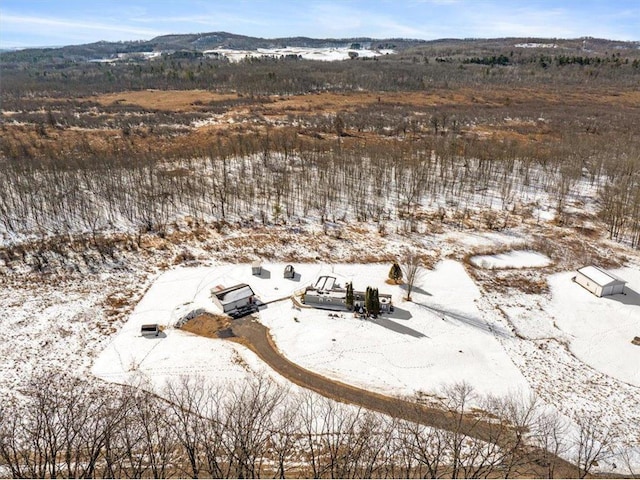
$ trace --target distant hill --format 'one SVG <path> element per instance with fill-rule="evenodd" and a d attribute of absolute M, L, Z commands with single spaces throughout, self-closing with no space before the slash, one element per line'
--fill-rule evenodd
<path fill-rule="evenodd" d="M 629 42 L 590 38 L 570 39 L 504 38 L 494 39 L 453 39 L 425 40 L 398 38 L 378 39 L 366 37 L 360 37 L 336 39 L 319 39 L 304 37 L 291 37 L 268 39 L 234 34 L 226 32 L 211 32 L 209 33 L 163 35 L 144 41 L 97 42 L 88 44 L 49 48 L 33 48 L 0 52 L 0 58 L 3 62 L 76 61 L 83 61 L 112 58 L 120 54 L 129 54 L 145 52 L 173 52 L 177 51 L 200 52 L 220 47 L 229 49 L 254 50 L 260 48 L 307 47 L 323 48 L 330 47 L 356 47 L 378 49 L 392 49 L 400 52 L 417 47 L 431 47 L 435 49 L 466 48 L 488 50 L 517 47 L 524 48 L 557 48 L 587 52 L 610 52 L 616 49 L 640 49 L 640 42 Z"/>
<path fill-rule="evenodd" d="M 175 34 L 159 36 L 146 41 L 98 42 L 80 45 L 74 45 L 56 48 L 35 48 L 12 51 L 2 52 L 2 60 L 8 62 L 25 60 L 29 59 L 32 61 L 62 59 L 78 61 L 106 58 L 120 54 L 144 52 L 186 51 L 201 52 L 219 47 L 242 50 L 255 50 L 259 48 L 304 47 L 347 47 L 356 44 L 364 48 L 389 48 L 400 50 L 419 45 L 424 45 L 429 42 L 423 40 L 394 38 L 390 39 L 376 39 L 363 37 L 342 39 L 316 39 L 304 37 L 292 37 L 269 39 L 245 36 L 224 32 L 213 32 L 194 34 Z"/>

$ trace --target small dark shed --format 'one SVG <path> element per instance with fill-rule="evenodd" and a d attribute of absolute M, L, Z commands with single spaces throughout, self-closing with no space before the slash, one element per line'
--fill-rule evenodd
<path fill-rule="evenodd" d="M 159 332 L 160 332 L 158 324 L 143 324 L 141 327 L 141 335 L 144 336 L 159 336 Z"/>
<path fill-rule="evenodd" d="M 293 266 L 291 265 L 287 265 L 284 270 L 284 278 L 293 279 L 295 276 L 295 271 Z"/>

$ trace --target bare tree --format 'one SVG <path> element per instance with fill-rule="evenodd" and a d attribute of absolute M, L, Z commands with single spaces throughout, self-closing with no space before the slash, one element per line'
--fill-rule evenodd
<path fill-rule="evenodd" d="M 295 398 L 294 401 L 286 403 L 286 407 L 276 414 L 273 422 L 270 427 L 270 437 L 271 453 L 276 464 L 277 468 L 275 476 L 284 479 L 291 465 L 298 443 L 298 437 L 301 429 L 298 404 Z"/>
<path fill-rule="evenodd" d="M 558 465 L 558 460 L 566 451 L 568 446 L 566 440 L 566 436 L 568 425 L 566 421 L 556 412 L 542 412 L 536 419 L 533 425 L 532 435 L 540 449 L 541 457 L 538 462 L 546 469 L 547 478 L 554 478 L 556 469 Z"/>
<path fill-rule="evenodd" d="M 414 250 L 407 250 L 402 257 L 400 261 L 400 264 L 406 287 L 407 295 L 406 299 L 411 302 L 411 294 L 414 289 L 416 282 L 420 280 L 424 272 L 422 259 L 420 257 Z"/>
<path fill-rule="evenodd" d="M 186 453 L 188 469 L 183 470 L 197 479 L 203 466 L 202 450 L 202 444 L 204 433 L 203 413 L 206 407 L 206 399 L 207 395 L 203 379 L 182 377 L 179 382 L 169 382 L 166 387 L 165 395 L 170 404 L 170 412 L 166 423 L 172 430 L 177 440 Z"/>
<path fill-rule="evenodd" d="M 623 446 L 618 449 L 618 454 L 627 470 L 631 478 L 635 479 L 640 478 L 640 469 L 637 465 L 637 462 L 634 466 L 634 461 L 631 454 L 630 455 L 629 445 Z"/>
<path fill-rule="evenodd" d="M 489 442 L 500 445 L 502 456 L 500 464 L 504 477 L 508 478 L 514 473 L 520 476 L 530 473 L 522 471 L 529 464 L 529 459 L 525 453 L 527 438 L 531 431 L 532 425 L 539 409 L 540 404 L 536 396 L 532 394 L 527 396 L 515 392 L 500 398 L 491 396 L 487 398 L 484 410 L 498 416 L 502 421 L 489 423 L 490 434 L 488 438 Z"/>
<path fill-rule="evenodd" d="M 404 476 L 408 477 L 410 472 L 414 470 L 414 474 L 423 478 L 440 478 L 447 469 L 446 445 L 445 443 L 444 432 L 415 422 L 403 422 L 401 431 L 403 443 L 401 448 L 403 455 L 407 457 L 405 461 L 407 465 L 407 470 Z"/>
<path fill-rule="evenodd" d="M 273 429 L 273 419 L 276 414 L 276 410 L 283 400 L 285 394 L 285 390 L 276 386 L 265 376 L 261 376 L 246 385 L 236 386 L 231 389 L 222 409 L 222 413 L 226 421 L 225 426 L 229 460 L 233 465 L 232 476 L 240 478 L 260 478 Z"/>
<path fill-rule="evenodd" d="M 585 478 L 599 462 L 611 454 L 613 445 L 613 433 L 609 426 L 603 420 L 602 415 L 596 414 L 579 414 L 576 420 L 578 427 L 574 440 L 574 445 L 575 451 L 574 462 L 577 468 L 577 474 L 579 478 Z"/>

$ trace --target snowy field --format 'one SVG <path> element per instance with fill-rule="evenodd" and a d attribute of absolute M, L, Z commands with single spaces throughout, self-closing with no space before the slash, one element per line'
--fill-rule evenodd
<path fill-rule="evenodd" d="M 421 239 L 423 252 L 438 248 L 437 258 L 463 258 L 467 252 L 511 249 L 519 254 L 501 257 L 503 272 L 548 280 L 550 292 L 536 294 L 488 289 L 468 274 L 476 268 L 492 275 L 491 271 L 449 259 L 442 260 L 419 281 L 411 302 L 402 301 L 406 293 L 401 287 L 385 284 L 390 264 L 294 264 L 300 276 L 291 281 L 283 278 L 284 263 L 265 264 L 263 277 L 252 276 L 250 264 L 214 264 L 209 250 L 195 254 L 208 266 L 158 268 L 141 260 L 138 269 L 78 276 L 61 284 L 4 284 L 0 304 L 3 309 L 5 333 L 0 345 L 0 392 L 12 392 L 42 366 L 84 376 L 90 371 L 107 382 L 143 382 L 162 389 L 166 380 L 193 375 L 221 385 L 264 374 L 296 391 L 296 387 L 274 372 L 249 350 L 230 341 L 201 338 L 172 327 L 186 315 L 198 309 L 218 311 L 210 299 L 210 289 L 248 282 L 262 301 L 271 303 L 260 310 L 259 320 L 268 326 L 280 351 L 293 361 L 322 375 L 389 395 L 419 395 L 426 400 L 441 392 L 442 385 L 465 380 L 481 394 L 534 393 L 543 403 L 569 420 L 595 414 L 610 426 L 636 470 L 640 467 L 640 387 L 639 383 L 640 347 L 630 344 L 634 336 L 640 336 L 640 265 L 632 260 L 627 267 L 612 271 L 628 281 L 626 294 L 599 299 L 571 281 L 574 271 L 549 275 L 535 266 L 531 256 L 521 257 L 524 235 L 520 232 L 449 232 Z M 286 297 L 313 283 L 319 275 L 335 275 L 340 283 L 352 281 L 358 290 L 370 285 L 392 295 L 396 311 L 375 321 L 355 318 L 345 313 L 335 319 L 326 311 L 295 307 Z M 295 245 L 295 252 L 308 258 L 321 255 L 350 259 L 356 246 L 341 247 L 338 241 L 328 254 L 302 242 Z M 399 254 L 405 244 L 395 239 L 377 239 L 361 243 L 362 255 L 373 249 L 381 253 Z M 142 338 L 139 334 L 142 323 L 158 323 L 166 327 L 161 338 Z M 126 298 L 130 306 L 116 307 L 125 314 L 111 316 L 108 297 Z M 609 472 L 614 462 L 620 467 L 623 462 L 615 455 L 599 467 Z M 213 258 L 233 258 L 229 252 Z"/>
<path fill-rule="evenodd" d="M 571 280 L 573 272 L 554 275 L 549 279 L 554 299 L 546 310 L 555 319 L 556 326 L 570 337 L 570 349 L 578 358 L 595 369 L 629 384 L 640 387 L 640 346 L 631 343 L 635 336 L 640 336 L 640 270 L 632 268 L 625 268 L 611 271 L 628 282 L 625 288 L 624 294 L 620 294 L 599 298 Z"/>
<path fill-rule="evenodd" d="M 195 310 L 219 311 L 210 299 L 210 289 L 248 282 L 262 302 L 273 302 L 261 308 L 258 319 L 268 327 L 281 353 L 303 367 L 334 379 L 388 395 L 436 397 L 444 386 L 465 380 L 481 395 L 535 394 L 547 405 L 568 419 L 587 414 L 600 414 L 620 438 L 636 469 L 640 462 L 637 434 L 640 423 L 638 376 L 640 349 L 629 342 L 640 330 L 640 270 L 632 267 L 614 271 L 628 281 L 627 295 L 599 299 L 571 281 L 572 271 L 550 276 L 551 300 L 542 295 L 518 295 L 482 294 L 460 262 L 444 259 L 422 277 L 409 302 L 402 300 L 407 293 L 399 286 L 385 284 L 390 265 L 318 264 L 296 264 L 296 280 L 283 279 L 284 264 L 263 264 L 263 277 L 252 276 L 249 264 L 171 269 L 159 277 L 138 304 L 126 324 L 96 360 L 92 373 L 105 380 L 119 382 L 146 382 L 160 389 L 169 378 L 195 374 L 220 385 L 264 372 L 282 385 L 289 382 L 267 368 L 250 350 L 229 341 L 201 338 L 172 327 L 186 315 Z M 287 297 L 313 283 L 321 275 L 336 276 L 340 284 L 350 281 L 360 290 L 369 285 L 392 295 L 396 311 L 375 320 L 364 320 L 348 314 L 295 306 Z M 158 323 L 166 327 L 160 338 L 143 338 L 139 334 L 142 323 Z M 522 258 L 516 254 L 504 267 L 522 266 Z M 601 464 L 602 469 L 612 468 L 616 456 Z"/>
<path fill-rule="evenodd" d="M 211 300 L 211 290 L 220 286 L 228 287 L 241 283 L 249 283 L 258 297 L 264 302 L 291 295 L 295 289 L 300 288 L 300 283 L 282 278 L 283 265 L 272 273 L 273 282 L 265 277 L 272 268 L 264 266 L 265 279 L 251 275 L 251 265 L 227 265 L 216 267 L 176 268 L 165 273 L 156 280 L 132 313 L 128 321 L 96 360 L 92 372 L 98 377 L 108 381 L 126 383 L 143 381 L 161 390 L 168 379 L 185 375 L 197 375 L 221 386 L 230 381 L 242 380 L 266 368 L 252 352 L 242 346 L 225 341 L 203 338 L 172 327 L 190 313 L 200 309 L 217 314 L 220 310 Z M 156 323 L 165 328 L 159 337 L 141 337 L 140 332 L 141 324 Z M 320 271 L 320 266 L 311 266 L 308 271 L 309 277 Z"/>
<path fill-rule="evenodd" d="M 544 267 L 551 264 L 551 260 L 545 255 L 531 251 L 511 251 L 509 252 L 492 255 L 480 255 L 471 257 L 470 260 L 473 265 L 480 268 L 493 269 L 522 268 L 527 268 Z"/>
<path fill-rule="evenodd" d="M 242 50 L 218 48 L 211 50 L 204 51 L 204 55 L 215 55 L 227 58 L 232 62 L 238 62 L 248 58 L 257 58 L 265 56 L 279 58 L 294 55 L 308 60 L 331 61 L 338 61 L 350 59 L 350 52 L 356 53 L 359 58 L 372 58 L 377 56 L 395 53 L 393 50 L 376 50 L 362 49 L 356 50 L 346 47 L 315 48 L 311 47 L 285 47 L 283 48 L 273 48 L 269 49 L 261 48 L 254 50 Z"/>
<path fill-rule="evenodd" d="M 481 394 L 507 394 L 513 391 L 527 392 L 528 385 L 494 336 L 510 334 L 483 320 L 474 303 L 479 292 L 460 263 L 446 260 L 425 277 L 422 286 L 413 293 L 414 302 L 403 302 L 404 289 L 385 284 L 389 265 L 296 265 L 297 278 L 293 280 L 283 279 L 284 264 L 264 264 L 262 277 L 253 276 L 249 265 L 226 265 L 214 267 L 182 268 L 172 270 L 159 277 L 136 308 L 127 323 L 92 367 L 95 375 L 106 380 L 123 383 L 141 376 L 160 386 L 169 376 L 193 372 L 226 380 L 247 374 L 234 359 L 239 348 L 243 357 L 249 353 L 244 348 L 221 341 L 202 339 L 172 327 L 189 313 L 201 309 L 214 313 L 219 311 L 210 299 L 210 290 L 220 286 L 227 287 L 240 283 L 249 283 L 261 301 L 268 302 L 289 296 L 314 282 L 321 275 L 335 275 L 341 283 L 352 281 L 357 288 L 376 287 L 382 292 L 392 294 L 396 312 L 375 320 L 361 320 L 345 313 L 339 318 L 330 317 L 331 312 L 309 308 L 296 308 L 289 298 L 268 305 L 260 310 L 260 321 L 269 327 L 279 348 L 295 363 L 334 379 L 387 394 L 412 396 L 419 392 L 434 394 L 445 384 L 467 381 Z M 140 326 L 146 323 L 158 323 L 166 328 L 160 338 L 140 337 Z M 255 359 L 249 357 L 247 364 L 256 365 Z"/>

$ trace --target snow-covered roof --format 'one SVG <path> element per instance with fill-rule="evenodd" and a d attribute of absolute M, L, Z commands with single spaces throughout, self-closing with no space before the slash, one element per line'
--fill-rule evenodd
<path fill-rule="evenodd" d="M 587 266 L 579 269 L 577 271 L 597 284 L 601 286 L 605 286 L 614 283 L 626 283 L 626 281 L 596 266 Z"/>
<path fill-rule="evenodd" d="M 314 286 L 315 289 L 321 291 L 321 290 L 328 291 L 332 290 L 336 284 L 336 278 L 331 276 L 320 276 L 317 280 Z"/>
<path fill-rule="evenodd" d="M 306 294 L 312 295 L 316 295 L 321 297 L 328 298 L 344 299 L 346 296 L 346 291 L 342 290 L 320 290 L 312 288 L 305 291 Z"/>
<path fill-rule="evenodd" d="M 251 297 L 254 293 L 250 286 L 246 284 L 241 284 L 234 286 L 218 292 L 214 292 L 215 296 L 217 297 L 221 304 L 225 305 L 239 300 L 245 298 Z"/>

